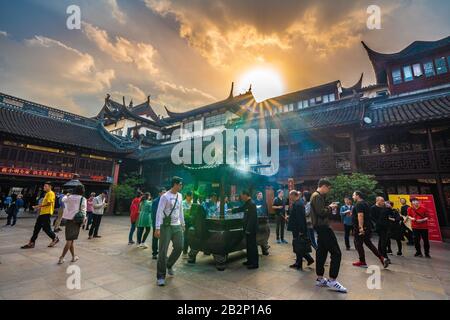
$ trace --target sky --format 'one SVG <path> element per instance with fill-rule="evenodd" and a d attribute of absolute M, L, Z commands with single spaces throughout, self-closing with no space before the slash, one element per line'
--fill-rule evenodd
<path fill-rule="evenodd" d="M 9 94 L 85 116 L 95 116 L 102 106 L 107 92 L 118 102 L 125 96 L 127 104 L 131 99 L 135 105 L 144 102 L 151 94 L 151 103 L 157 113 L 165 115 L 164 106 L 174 111 L 184 111 L 227 98 L 232 81 L 236 82 L 234 94 L 243 93 L 246 79 L 252 74 L 262 81 L 257 87 L 253 84 L 253 92 L 286 93 L 340 79 L 344 87 L 353 85 L 364 72 L 364 86 L 375 82 L 373 70 L 360 41 L 364 41 L 374 50 L 387 53 L 399 51 L 415 40 L 437 40 L 450 35 L 450 1 L 444 0 L 337 0 L 329 1 L 307 0 L 160 0 L 0 0 L 0 92 Z M 70 4 L 79 6 L 81 14 L 81 29 L 69 30 L 65 24 L 70 15 L 65 12 Z M 366 9 L 371 5 L 378 5 L 381 11 L 381 29 L 369 29 L 366 23 L 369 16 Z M 260 73 L 263 69 L 273 73 Z"/>

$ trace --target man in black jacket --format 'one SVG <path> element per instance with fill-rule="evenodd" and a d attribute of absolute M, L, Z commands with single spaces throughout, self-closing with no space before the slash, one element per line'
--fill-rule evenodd
<path fill-rule="evenodd" d="M 304 239 L 308 239 L 308 232 L 305 213 L 305 208 L 303 204 L 300 200 L 300 194 L 297 190 L 292 190 L 289 194 L 289 202 L 293 204 L 289 208 L 288 231 L 291 231 L 293 235 L 293 242 L 298 240 L 300 237 Z M 302 261 L 304 257 L 308 264 L 308 266 L 315 262 L 314 260 L 308 252 L 297 252 L 293 251 L 296 253 L 296 262 L 289 266 L 298 270 L 302 270 Z"/>
<path fill-rule="evenodd" d="M 244 205 L 238 208 L 232 209 L 232 213 L 244 212 L 243 225 L 243 229 L 246 239 L 246 243 L 247 261 L 243 263 L 249 269 L 257 269 L 259 265 L 259 260 L 256 237 L 258 228 L 257 212 L 255 203 L 252 200 L 249 191 L 241 191 L 241 199 L 244 203 Z"/>

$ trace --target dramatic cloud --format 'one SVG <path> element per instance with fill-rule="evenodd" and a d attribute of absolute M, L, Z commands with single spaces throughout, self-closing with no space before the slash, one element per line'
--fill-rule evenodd
<path fill-rule="evenodd" d="M 74 112 L 81 110 L 85 113 L 88 106 L 81 106 L 76 103 L 76 97 L 80 95 L 87 95 L 98 94 L 108 89 L 115 75 L 112 69 L 99 70 L 96 66 L 93 57 L 56 40 L 42 36 L 37 36 L 18 42 L 5 38 L 0 38 L 2 70 L 0 74 L 0 82 L 4 91 L 34 100 L 44 102 L 56 106 L 63 106 Z"/>
<path fill-rule="evenodd" d="M 117 0 L 106 0 L 111 9 L 112 17 L 122 25 L 126 23 L 126 14 L 122 11 L 121 10 L 118 5 Z"/>
<path fill-rule="evenodd" d="M 123 37 L 117 36 L 114 41 L 110 40 L 107 32 L 99 28 L 88 23 L 83 23 L 83 29 L 87 37 L 97 45 L 99 49 L 112 57 L 115 61 L 120 62 L 132 63 L 140 70 L 147 71 L 151 75 L 157 74 L 158 70 L 154 62 L 157 53 L 153 46 L 147 43 L 131 41 Z"/>
<path fill-rule="evenodd" d="M 227 67 L 231 59 L 251 57 L 253 62 L 255 54 L 263 56 L 266 49 L 276 49 L 286 51 L 303 42 L 304 46 L 314 50 L 323 57 L 337 49 L 350 46 L 358 41 L 365 27 L 366 11 L 367 6 L 362 5 L 360 1 L 338 1 L 322 3 L 315 1 L 287 1 L 282 3 L 273 1 L 241 1 L 227 0 L 209 1 L 145 0 L 146 6 L 163 17 L 172 17 L 179 23 L 179 35 L 184 39 L 214 66 L 219 67 Z M 385 8 L 385 12 L 391 9 Z"/>

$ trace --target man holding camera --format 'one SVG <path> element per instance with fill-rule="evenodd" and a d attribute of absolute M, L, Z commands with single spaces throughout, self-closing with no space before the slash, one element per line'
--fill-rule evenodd
<path fill-rule="evenodd" d="M 170 276 L 174 275 L 173 266 L 181 255 L 183 248 L 183 234 L 185 226 L 182 202 L 182 194 L 179 192 L 182 188 L 182 179 L 178 177 L 173 177 L 170 190 L 163 194 L 160 198 L 156 215 L 155 233 L 155 237 L 159 239 L 159 252 L 157 264 L 157 286 L 165 286 L 166 271 Z M 167 253 L 169 245 L 172 240 L 173 245 L 173 249 L 170 256 L 167 259 Z"/>

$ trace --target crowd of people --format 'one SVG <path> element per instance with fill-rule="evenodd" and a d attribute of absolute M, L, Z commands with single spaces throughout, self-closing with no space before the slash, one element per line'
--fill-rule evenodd
<path fill-rule="evenodd" d="M 326 198 L 332 187 L 331 181 L 321 178 L 315 192 L 291 190 L 285 200 L 283 190 L 278 190 L 271 206 L 275 213 L 276 229 L 276 243 L 281 245 L 289 243 L 284 238 L 285 228 L 292 233 L 292 244 L 296 259 L 289 267 L 303 271 L 303 259 L 309 267 L 315 263 L 316 286 L 329 288 L 335 291 L 346 293 L 347 289 L 337 281 L 340 269 L 342 253 L 335 233 L 330 226 L 330 217 L 332 212 L 336 212 L 339 206 L 337 202 L 329 203 Z M 411 199 L 411 206 L 403 199 L 399 199 L 402 205 L 399 211 L 394 208 L 394 204 L 381 196 L 377 197 L 374 205 L 370 206 L 363 192 L 356 190 L 352 195 L 344 198 L 344 203 L 339 210 L 344 229 L 344 241 L 346 250 L 351 250 L 351 235 L 359 259 L 352 264 L 356 267 L 367 267 L 364 247 L 368 248 L 380 262 L 384 268 L 388 268 L 391 261 L 389 255 L 392 255 L 391 240 L 397 241 L 397 256 L 403 256 L 402 242 L 406 237 L 408 245 L 414 245 L 416 249 L 415 257 L 423 257 L 421 243 L 422 241 L 425 257 L 430 258 L 430 246 L 428 236 L 428 210 L 415 198 Z M 188 258 L 189 245 L 185 232 L 192 224 L 190 212 L 193 201 L 192 191 L 185 192 L 184 199 L 181 193 L 183 182 L 180 177 L 173 177 L 170 188 L 159 190 L 157 197 L 153 199 L 151 193 L 138 191 L 130 206 L 130 228 L 128 236 L 128 244 L 143 249 L 148 248 L 146 242 L 151 232 L 151 242 L 152 258 L 157 260 L 156 280 L 158 286 L 164 286 L 166 282 L 166 274 L 174 275 L 173 267 L 182 254 L 184 258 Z M 100 238 L 99 229 L 104 211 L 108 204 L 106 190 L 99 194 L 92 193 L 86 199 L 84 185 L 79 185 L 69 191 L 55 193 L 51 182 L 45 182 L 43 189 L 46 195 L 33 208 L 38 214 L 30 240 L 21 249 L 33 249 L 41 229 L 52 239 L 48 247 L 53 247 L 60 241 L 58 234 L 64 221 L 66 242 L 57 264 L 64 264 L 66 254 L 70 251 L 73 263 L 80 258 L 75 254 L 74 241 L 78 239 L 81 230 L 88 231 L 88 239 Z M 254 201 L 250 192 L 243 190 L 240 194 L 239 200 L 233 196 L 233 202 L 225 198 L 224 214 L 243 213 L 243 231 L 246 244 L 247 260 L 244 264 L 249 269 L 257 269 L 259 265 L 259 256 L 257 247 L 258 217 L 268 217 L 269 209 L 262 192 L 257 192 Z M 221 207 L 217 195 L 213 193 L 208 200 L 196 200 L 202 206 L 209 218 L 216 218 Z M 20 197 L 11 196 L 6 202 L 8 215 L 7 224 L 16 224 L 17 209 L 21 206 Z M 330 254 L 329 278 L 325 278 L 325 264 Z M 269 243 L 260 244 L 263 255 L 268 255 Z M 372 241 L 372 236 L 375 232 L 378 236 L 377 247 Z M 51 216 L 55 213 L 53 230 L 51 224 Z M 170 243 L 172 243 L 172 252 L 167 256 Z M 315 258 L 311 255 L 314 248 Z"/>

